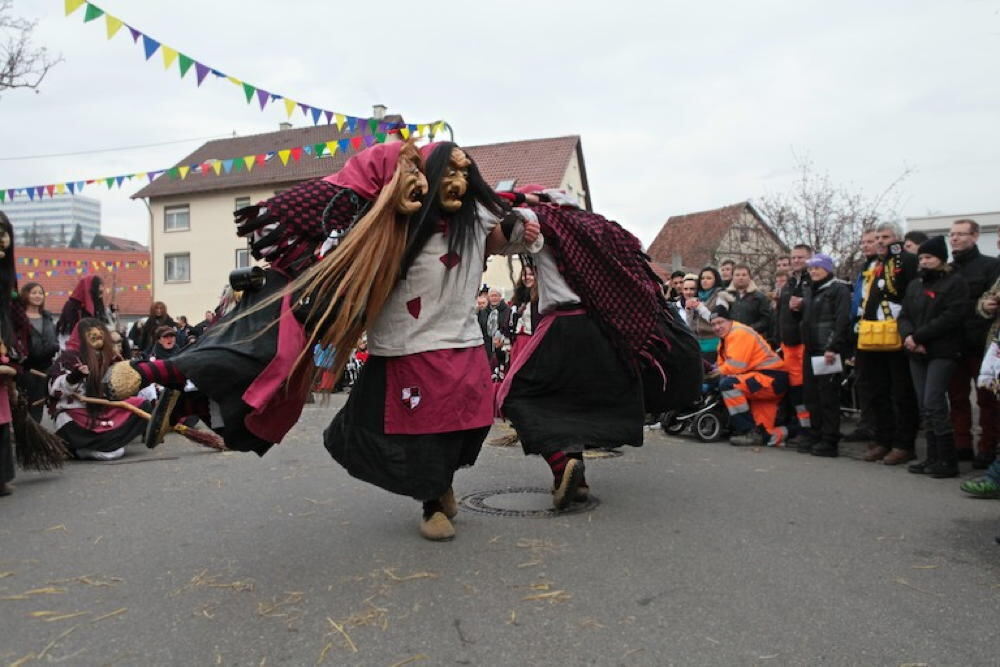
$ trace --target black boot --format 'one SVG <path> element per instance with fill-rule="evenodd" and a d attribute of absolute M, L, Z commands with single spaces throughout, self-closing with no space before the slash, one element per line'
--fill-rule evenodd
<path fill-rule="evenodd" d="M 926 442 L 926 456 L 924 460 L 909 465 L 907 469 L 909 473 L 920 474 L 927 474 L 930 467 L 938 461 L 938 448 L 936 436 L 932 431 L 927 431 L 925 436 Z"/>
<path fill-rule="evenodd" d="M 959 475 L 958 457 L 954 444 L 954 439 L 953 434 L 944 435 L 936 436 L 937 445 L 938 460 L 932 464 L 926 469 L 926 473 L 933 478 L 939 479 L 955 477 Z"/>

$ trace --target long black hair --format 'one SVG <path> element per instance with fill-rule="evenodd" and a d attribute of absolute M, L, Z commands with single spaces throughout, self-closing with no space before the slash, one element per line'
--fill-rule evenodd
<path fill-rule="evenodd" d="M 401 273 L 404 277 L 429 238 L 436 232 L 441 221 L 447 219 L 448 252 L 462 255 L 473 239 L 471 230 L 479 221 L 479 204 L 498 217 L 502 215 L 505 206 L 503 201 L 485 181 L 471 157 L 468 169 L 468 186 L 460 209 L 454 214 L 441 210 L 439 194 L 441 183 L 449 168 L 452 150 L 460 147 L 450 141 L 436 144 L 425 162 L 425 173 L 428 183 L 428 192 L 420 210 L 410 218 L 407 245 L 404 255 Z"/>
<path fill-rule="evenodd" d="M 9 236 L 9 245 L 0 261 L 0 336 L 8 349 L 8 353 L 12 358 L 19 359 L 27 354 L 27 338 L 30 327 L 24 307 L 19 297 L 15 259 L 15 243 L 13 226 L 6 214 L 0 211 L 0 226 Z"/>

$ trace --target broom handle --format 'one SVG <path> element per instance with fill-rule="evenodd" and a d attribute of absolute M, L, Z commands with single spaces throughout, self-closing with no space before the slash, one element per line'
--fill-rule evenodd
<path fill-rule="evenodd" d="M 88 397 L 76 394 L 75 397 L 82 402 L 92 404 L 125 409 L 148 421 L 152 417 L 149 413 L 134 405 L 125 401 L 112 401 L 104 399 Z"/>

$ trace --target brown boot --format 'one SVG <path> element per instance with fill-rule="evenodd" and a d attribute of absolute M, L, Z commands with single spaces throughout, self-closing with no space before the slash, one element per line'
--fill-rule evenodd
<path fill-rule="evenodd" d="M 890 448 L 879 445 L 869 445 L 866 454 L 861 458 L 867 462 L 876 462 L 882 460 L 889 454 Z"/>
<path fill-rule="evenodd" d="M 458 507 L 453 490 L 450 486 L 446 493 L 439 498 L 439 502 L 443 512 L 449 520 L 454 519 L 458 513 Z"/>
<path fill-rule="evenodd" d="M 883 465 L 895 466 L 914 460 L 916 457 L 912 451 L 897 448 L 893 448 L 882 460 Z"/>
<path fill-rule="evenodd" d="M 580 485 L 583 482 L 585 470 L 584 462 L 580 459 L 570 459 L 567 463 L 558 482 L 553 491 L 553 504 L 556 510 L 562 510 L 566 509 L 576 496 Z"/>
<path fill-rule="evenodd" d="M 422 519 L 419 530 L 421 535 L 426 539 L 433 541 L 446 541 L 455 538 L 455 531 L 453 526 L 448 518 L 442 511 L 435 512 L 429 517 Z"/>

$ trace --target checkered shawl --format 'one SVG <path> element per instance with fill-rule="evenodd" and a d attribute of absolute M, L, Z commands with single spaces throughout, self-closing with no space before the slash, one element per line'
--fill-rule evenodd
<path fill-rule="evenodd" d="M 294 274 L 300 273 L 316 260 L 316 251 L 332 233 L 342 235 L 354 221 L 357 215 L 368 202 L 351 190 L 317 178 L 299 184 L 269 199 L 239 210 L 234 213 L 238 236 L 251 238 L 251 252 L 255 258 L 268 261 L 272 267 Z"/>
<path fill-rule="evenodd" d="M 546 245 L 553 253 L 561 274 L 631 368 L 663 381 L 655 382 L 663 392 L 668 386 L 673 397 L 682 402 L 695 399 L 701 382 L 701 364 L 697 342 L 668 305 L 662 290 L 662 282 L 653 271 L 638 239 L 615 222 L 593 213 L 574 208 L 542 204 L 530 207 L 537 214 Z"/>

